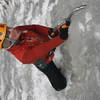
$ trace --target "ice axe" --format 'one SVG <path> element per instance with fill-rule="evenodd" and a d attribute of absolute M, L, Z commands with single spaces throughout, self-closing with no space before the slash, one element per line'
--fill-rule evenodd
<path fill-rule="evenodd" d="M 86 9 L 84 8 L 88 5 L 82 5 L 80 6 L 79 6 L 73 9 L 71 13 L 69 14 L 67 18 L 64 18 L 63 22 L 59 24 L 55 27 L 54 26 L 54 30 L 53 28 L 54 32 L 62 25 L 67 23 L 67 21 L 71 22 L 71 19 L 74 14 L 77 14 L 75 13 L 81 10 Z"/>

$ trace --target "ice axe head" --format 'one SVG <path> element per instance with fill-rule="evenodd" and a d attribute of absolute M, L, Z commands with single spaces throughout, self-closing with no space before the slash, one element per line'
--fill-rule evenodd
<path fill-rule="evenodd" d="M 82 5 L 73 9 L 72 13 L 74 13 L 83 9 L 86 9 L 84 8 L 88 5 Z"/>
<path fill-rule="evenodd" d="M 77 12 L 81 10 L 86 9 L 84 8 L 88 5 L 81 5 L 81 6 L 74 8 L 72 12 L 71 12 L 67 18 L 64 19 L 67 21 L 71 21 L 72 16 Z"/>

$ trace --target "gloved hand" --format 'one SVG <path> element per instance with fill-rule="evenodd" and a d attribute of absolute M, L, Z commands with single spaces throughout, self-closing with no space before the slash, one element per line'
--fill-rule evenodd
<path fill-rule="evenodd" d="M 60 38 L 64 40 L 66 40 L 68 37 L 68 29 L 71 23 L 70 21 L 66 21 L 66 23 L 62 25 L 55 31 L 54 30 L 52 27 L 48 32 L 49 32 L 49 37 L 54 38 L 60 34 Z"/>
<path fill-rule="evenodd" d="M 66 21 L 66 24 L 63 25 L 59 28 L 60 32 L 60 38 L 64 40 L 66 40 L 68 37 L 68 30 L 70 25 L 70 21 Z"/>

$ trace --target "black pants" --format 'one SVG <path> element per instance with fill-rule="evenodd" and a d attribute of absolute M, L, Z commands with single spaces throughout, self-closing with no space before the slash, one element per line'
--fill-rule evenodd
<path fill-rule="evenodd" d="M 35 64 L 37 68 L 45 74 L 48 78 L 50 82 L 54 89 L 57 89 L 55 90 L 59 91 L 65 88 L 67 84 L 67 80 L 66 79 L 60 71 L 56 66 L 52 60 L 49 64 L 45 65 L 45 67 L 41 67 L 36 64 Z"/>

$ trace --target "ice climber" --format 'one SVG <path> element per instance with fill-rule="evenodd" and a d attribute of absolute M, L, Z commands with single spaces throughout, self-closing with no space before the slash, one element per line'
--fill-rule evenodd
<path fill-rule="evenodd" d="M 68 29 L 70 25 L 70 21 L 67 21 L 66 24 L 61 25 L 56 31 L 53 31 L 53 28 L 45 27 L 47 26 L 37 25 L 28 25 L 13 27 L 9 27 L 5 24 L 0 24 L 0 49 L 5 49 L 14 55 L 18 60 L 24 64 L 32 64 L 36 65 L 36 67 L 46 75 L 50 81 L 51 85 L 58 91 L 59 91 L 65 88 L 67 84 L 66 78 L 64 76 L 56 66 L 53 61 L 54 56 L 54 52 L 56 48 L 57 47 L 63 43 L 68 39 Z"/>

